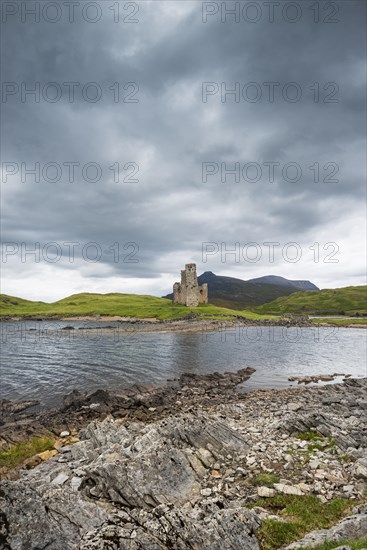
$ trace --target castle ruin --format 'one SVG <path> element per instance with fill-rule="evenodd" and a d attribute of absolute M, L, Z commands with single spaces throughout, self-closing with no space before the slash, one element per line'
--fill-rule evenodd
<path fill-rule="evenodd" d="M 181 283 L 176 282 L 173 286 L 173 302 L 176 304 L 180 304 L 189 307 L 196 307 L 200 304 L 204 303 L 208 303 L 208 286 L 206 283 L 202 285 L 198 284 L 196 269 L 196 263 L 185 264 L 185 269 L 181 271 Z"/>

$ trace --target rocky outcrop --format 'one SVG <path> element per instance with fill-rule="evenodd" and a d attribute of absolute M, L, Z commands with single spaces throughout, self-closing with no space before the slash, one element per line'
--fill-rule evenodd
<path fill-rule="evenodd" d="M 367 448 L 367 407 L 366 384 L 355 379 L 347 379 L 343 385 L 333 385 L 329 391 L 324 390 L 325 395 L 321 398 L 320 408 L 313 407 L 308 411 L 302 410 L 298 411 L 290 418 L 285 420 L 281 427 L 292 433 L 302 432 L 313 430 L 326 437 L 332 437 L 340 448 L 346 450 L 349 448 Z"/>
<path fill-rule="evenodd" d="M 80 434 L 81 442 L 62 449 L 58 458 L 53 458 L 14 482 L 3 482 L 1 499 L 4 511 L 3 548 L 7 543 L 13 550 L 44 548 L 56 549 L 77 548 L 219 548 L 221 541 L 226 540 L 228 548 L 258 549 L 254 534 L 259 525 L 256 514 L 225 502 L 220 497 L 208 500 L 201 493 L 201 482 L 211 465 L 229 453 L 246 453 L 248 445 L 245 439 L 222 422 L 203 413 L 172 417 L 150 425 L 135 423 L 125 426 L 111 419 L 92 423 Z M 106 540 L 111 540 L 110 546 L 104 546 Z M 205 509 L 211 509 L 210 517 L 206 514 Z"/>
<path fill-rule="evenodd" d="M 99 390 L 92 392 L 74 390 L 63 398 L 63 406 L 59 409 L 28 412 L 29 407 L 35 406 L 37 402 L 24 402 L 0 401 L 0 424 L 1 428 L 0 449 L 5 449 L 11 444 L 16 443 L 30 437 L 52 432 L 56 437 L 63 431 L 74 432 L 95 419 L 103 419 L 108 415 L 115 417 L 151 421 L 156 420 L 171 413 L 186 410 L 210 400 L 212 404 L 238 399 L 235 390 L 237 385 L 247 380 L 255 370 L 251 368 L 245 368 L 235 372 L 220 373 L 216 372 L 199 375 L 193 373 L 183 374 L 178 380 L 174 380 L 164 386 L 156 386 L 144 384 L 137 384 L 119 391 Z"/>
<path fill-rule="evenodd" d="M 258 518 L 254 513 L 239 506 L 223 509 L 222 501 L 215 499 L 208 499 L 204 502 L 195 506 L 189 511 L 170 505 L 163 505 L 159 506 L 149 513 L 142 511 L 129 514 L 123 512 L 116 515 L 118 519 L 114 525 L 106 524 L 83 537 L 80 546 L 80 550 L 100 550 L 108 548 L 128 550 L 144 549 L 149 550 L 177 549 L 223 550 L 225 540 L 225 548 L 229 550 L 260 550 L 255 534 L 260 524 Z"/>
<path fill-rule="evenodd" d="M 250 373 L 245 372 L 230 375 L 186 376 L 175 383 L 176 396 L 170 408 L 153 411 L 149 420 L 140 420 L 118 408 L 102 420 L 93 420 L 79 432 L 79 442 L 58 448 L 58 453 L 31 470 L 22 472 L 18 480 L 1 482 L 0 491 L 0 549 L 33 550 L 44 548 L 52 550 L 124 550 L 153 549 L 258 550 L 257 532 L 264 517 L 282 521 L 262 508 L 270 497 L 279 494 L 301 496 L 310 494 L 326 503 L 335 498 L 346 498 L 357 503 L 366 492 L 367 423 L 365 414 L 367 379 L 320 387 L 259 390 L 242 396 L 233 391 L 238 380 Z M 353 537 L 367 535 L 366 508 L 359 508 L 349 519 L 309 540 L 343 540 L 353 531 Z M 75 393 L 66 399 L 65 407 L 77 412 L 90 405 L 108 406 L 108 396 L 103 391 L 87 396 Z M 131 398 L 147 405 L 158 396 L 147 391 Z M 260 496 L 263 500 L 260 506 L 249 509 Z"/>

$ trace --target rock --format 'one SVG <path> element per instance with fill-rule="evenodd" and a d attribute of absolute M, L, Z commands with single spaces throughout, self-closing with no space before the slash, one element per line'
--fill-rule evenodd
<path fill-rule="evenodd" d="M 304 495 L 303 491 L 298 487 L 296 486 L 288 485 L 281 483 L 276 483 L 275 485 L 274 483 L 274 488 L 279 492 L 284 494 L 301 496 Z"/>
<path fill-rule="evenodd" d="M 82 480 L 80 477 L 76 476 L 74 476 L 71 480 L 71 488 L 73 491 L 77 491 L 79 488 L 82 482 Z"/>
<path fill-rule="evenodd" d="M 128 507 L 147 514 L 147 521 L 155 517 L 149 514 L 162 504 L 179 509 L 199 496 L 209 497 L 212 493 L 212 488 L 202 488 L 200 483 L 206 470 L 201 462 L 201 468 L 194 469 L 192 465 L 198 456 L 208 464 L 214 461 L 213 455 L 247 452 L 248 444 L 244 438 L 214 417 L 203 413 L 196 414 L 187 413 L 168 417 L 161 421 L 149 424 L 132 424 L 131 428 L 115 423 L 109 418 L 101 422 L 93 422 L 80 432 L 80 442 L 60 449 L 65 462 L 57 466 L 50 461 L 45 461 L 40 468 L 31 471 L 31 477 L 13 482 L 4 482 L 1 493 L 7 512 L 6 520 L 9 525 L 7 539 L 12 548 L 33 548 L 50 545 L 57 539 L 56 548 L 80 548 L 86 532 L 95 529 L 95 537 L 103 528 L 100 519 L 109 517 L 104 508 L 107 501 L 117 511 L 122 507 Z M 230 513 L 238 524 L 238 535 L 228 534 L 229 538 L 245 536 L 247 527 L 243 522 L 248 515 L 239 508 Z M 194 529 L 195 519 L 191 517 L 192 527 L 188 526 L 188 531 L 195 541 Z M 28 516 L 19 529 L 19 513 Z M 144 541 L 145 531 L 138 530 L 137 539 Z M 218 534 L 225 528 L 213 525 L 213 533 L 218 527 Z M 218 510 L 219 517 L 226 516 L 224 510 Z M 82 465 L 81 477 L 75 475 Z M 244 543 L 239 542 L 239 548 L 244 547 Z"/>
<path fill-rule="evenodd" d="M 0 417 L 3 418 L 10 416 L 13 416 L 39 404 L 40 403 L 38 400 L 20 401 L 13 401 L 5 399 L 0 399 Z"/>
<path fill-rule="evenodd" d="M 339 396 L 329 396 L 331 397 L 326 397 L 322 399 L 322 404 L 327 405 L 340 403 L 341 401 L 341 397 Z"/>
<path fill-rule="evenodd" d="M 246 503 L 253 502 L 261 495 L 265 500 L 277 492 L 299 496 L 312 492 L 324 503 L 336 498 L 357 497 L 367 485 L 362 474 L 367 447 L 366 396 L 367 380 L 350 380 L 344 384 L 257 391 L 244 394 L 232 391 L 239 378 L 227 372 L 224 376 L 213 373 L 207 377 L 187 379 L 187 386 L 160 389 L 141 384 L 118 393 L 101 391 L 90 394 L 72 394 L 61 415 L 48 411 L 47 416 L 55 422 L 52 432 L 58 434 L 67 426 L 72 436 L 60 439 L 60 452 L 53 460 L 43 461 L 36 456 L 35 468 L 21 473 L 19 480 L 1 482 L 0 505 L 3 512 L 0 545 L 16 550 L 42 548 L 53 550 L 149 549 L 154 550 L 197 548 L 220 550 L 259 550 L 256 534 L 261 518 L 280 519 L 263 511 L 247 510 Z M 315 431 L 326 438 L 318 442 L 323 448 L 302 452 L 298 436 L 303 431 Z M 266 472 L 275 474 L 279 480 L 274 489 L 265 486 L 254 489 L 251 480 Z M 18 428 L 29 436 L 34 435 L 33 426 L 25 415 Z M 366 516 L 366 509 L 359 507 L 352 515 Z M 183 405 L 176 409 L 177 395 Z M 75 436 L 82 426 L 79 443 Z M 94 410 L 89 407 L 94 403 L 101 404 Z M 12 430 L 13 442 L 19 440 Z M 3 426 L 0 448 L 4 441 Z M 332 436 L 337 444 L 330 446 Z M 81 417 L 81 424 L 73 422 Z"/>
<path fill-rule="evenodd" d="M 324 381 L 333 381 L 336 375 L 321 375 L 317 378 L 319 378 L 319 380 Z"/>
<path fill-rule="evenodd" d="M 199 448 L 197 452 L 197 456 L 198 458 L 203 464 L 206 468 L 210 467 L 214 460 L 213 456 L 210 451 L 204 448 Z"/>
<path fill-rule="evenodd" d="M 298 484 L 294 486 L 298 488 L 303 492 L 301 493 L 307 493 L 311 491 L 311 486 L 308 485 L 304 483 L 298 483 Z"/>
<path fill-rule="evenodd" d="M 60 433 L 60 437 L 64 438 L 70 436 L 70 432 L 68 431 L 63 431 Z"/>
<path fill-rule="evenodd" d="M 58 440 L 53 443 L 53 445 L 54 449 L 58 451 L 62 448 L 64 442 Z"/>
<path fill-rule="evenodd" d="M 55 448 L 55 450 L 48 450 L 37 454 L 36 456 L 37 456 L 43 461 L 47 460 L 58 454 L 58 452 Z"/>
<path fill-rule="evenodd" d="M 355 489 L 353 485 L 346 485 L 342 487 L 344 493 L 350 494 L 353 493 L 354 489 Z"/>
<path fill-rule="evenodd" d="M 298 403 L 290 402 L 292 403 L 288 403 L 288 409 L 292 411 L 297 411 L 301 409 L 302 407 L 303 406 Z"/>
<path fill-rule="evenodd" d="M 367 480 L 367 458 L 359 458 L 354 464 L 352 472 L 355 477 L 365 479 Z"/>
<path fill-rule="evenodd" d="M 69 475 L 64 472 L 60 472 L 52 481 L 51 483 L 54 485 L 62 485 L 69 479 Z"/>
<path fill-rule="evenodd" d="M 275 490 L 264 486 L 260 486 L 262 487 L 258 487 L 258 496 L 267 498 L 275 496 Z"/>
<path fill-rule="evenodd" d="M 23 467 L 28 470 L 28 469 L 32 469 L 39 465 L 42 461 L 42 459 L 38 456 L 37 455 L 35 456 L 25 460 L 23 464 Z"/>
<path fill-rule="evenodd" d="M 227 550 L 260 550 L 255 535 L 260 525 L 260 521 L 255 513 L 245 509 L 220 509 L 217 504 L 218 498 L 203 508 L 194 507 L 191 512 L 168 505 L 160 505 L 151 512 L 141 512 L 119 513 L 117 522 L 113 524 L 105 522 L 101 527 L 85 534 L 78 549 L 83 550 L 106 548 L 106 541 L 114 541 L 115 548 L 128 549 L 136 549 L 141 548 L 153 550 L 196 548 L 202 550 L 223 550 L 223 540 Z"/>

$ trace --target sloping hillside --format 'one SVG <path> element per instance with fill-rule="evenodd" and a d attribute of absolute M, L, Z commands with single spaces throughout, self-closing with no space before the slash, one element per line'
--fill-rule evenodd
<path fill-rule="evenodd" d="M 258 313 L 266 313 L 278 315 L 286 313 L 300 313 L 316 315 L 363 315 L 367 314 L 367 286 L 352 286 L 338 289 L 327 289 L 316 292 L 310 291 L 298 292 L 286 297 L 279 298 L 274 301 L 252 309 Z"/>
<path fill-rule="evenodd" d="M 167 319 L 181 318 L 187 316 L 190 312 L 194 312 L 201 317 L 232 317 L 236 315 L 245 315 L 250 318 L 260 318 L 261 316 L 252 312 L 236 311 L 226 309 L 207 304 L 194 308 L 189 308 L 172 304 L 169 300 L 153 296 L 115 293 L 104 294 L 83 293 L 73 295 L 53 303 L 35 302 L 1 294 L 0 299 L 0 317 L 27 317 L 38 318 L 85 316 L 93 315 Z"/>

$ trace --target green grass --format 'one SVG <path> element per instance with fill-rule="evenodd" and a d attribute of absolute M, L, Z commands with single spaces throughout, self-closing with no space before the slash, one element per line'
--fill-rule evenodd
<path fill-rule="evenodd" d="M 16 444 L 11 446 L 5 451 L 0 451 L 0 467 L 13 468 L 17 466 L 27 459 L 39 453 L 53 448 L 53 440 L 49 437 L 36 437 L 25 442 Z"/>
<path fill-rule="evenodd" d="M 308 441 L 320 441 L 324 439 L 322 436 L 320 436 L 317 432 L 311 431 L 307 431 L 309 432 L 302 432 L 298 433 L 296 437 L 301 440 Z"/>
<path fill-rule="evenodd" d="M 273 474 L 271 473 L 261 473 L 255 478 L 254 483 L 255 485 L 260 486 L 265 486 L 270 488 L 273 487 L 274 483 L 278 483 L 279 482 L 279 478 Z"/>
<path fill-rule="evenodd" d="M 309 431 L 307 432 L 302 432 L 298 433 L 296 437 L 301 440 L 309 442 L 308 450 L 312 452 L 316 449 L 321 451 L 326 449 L 330 449 L 336 446 L 336 443 L 333 437 L 326 437 L 319 435 L 317 432 Z"/>
<path fill-rule="evenodd" d="M 265 499 L 258 499 L 252 506 L 260 506 L 281 517 L 285 521 L 280 521 L 272 519 L 265 519 L 262 524 L 261 528 L 257 533 L 262 550 L 275 550 L 289 544 L 302 537 L 312 530 L 329 528 L 334 525 L 351 511 L 352 507 L 356 505 L 356 501 L 352 501 L 345 499 L 336 499 L 325 504 L 321 502 L 318 498 L 310 495 L 306 496 L 278 495 L 274 497 Z"/>
<path fill-rule="evenodd" d="M 145 318 L 156 318 L 164 320 L 186 317 L 190 312 L 194 312 L 202 319 L 233 319 L 239 316 L 251 319 L 269 319 L 269 316 L 265 316 L 249 311 L 237 311 L 206 304 L 193 308 L 173 304 L 171 300 L 152 296 L 114 293 L 105 294 L 81 293 L 63 299 L 53 303 L 35 302 L 1 294 L 0 299 L 0 316 L 39 317 L 46 318 L 57 317 L 90 316 L 94 315 Z"/>
<path fill-rule="evenodd" d="M 367 314 L 367 286 L 352 286 L 338 289 L 327 289 L 319 291 L 305 291 L 293 293 L 289 296 L 285 296 L 263 305 L 252 308 L 252 311 L 263 314 L 272 314 L 279 315 L 288 313 L 314 315 L 358 315 L 362 316 Z M 355 321 L 361 322 L 362 318 Z M 328 320 L 323 321 L 328 323 Z M 344 323 L 350 321 L 346 320 Z"/>
<path fill-rule="evenodd" d="M 367 548 L 367 537 L 357 540 L 330 541 L 326 542 L 321 545 L 316 546 L 312 547 L 312 550 L 332 550 L 335 548 L 342 546 L 347 546 L 352 548 L 352 550 L 362 550 L 363 548 Z"/>

